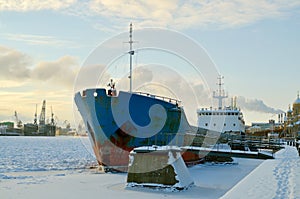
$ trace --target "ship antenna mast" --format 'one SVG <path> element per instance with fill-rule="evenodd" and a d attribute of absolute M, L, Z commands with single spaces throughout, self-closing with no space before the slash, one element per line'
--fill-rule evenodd
<path fill-rule="evenodd" d="M 130 93 L 132 93 L 132 57 L 134 54 L 134 50 L 132 50 L 132 46 L 133 42 L 132 37 L 132 23 L 130 23 L 129 39 L 129 43 L 128 41 L 130 48 L 129 54 L 130 56 L 130 73 L 128 78 L 130 79 Z"/>
<path fill-rule="evenodd" d="M 213 93 L 213 98 L 219 99 L 218 100 L 218 109 L 222 109 L 222 101 L 223 99 L 228 97 L 228 94 L 227 96 L 222 88 L 223 82 L 222 84 L 222 79 L 224 79 L 224 76 L 219 76 L 218 79 L 218 84 L 217 82 L 218 88 L 218 90 Z"/>

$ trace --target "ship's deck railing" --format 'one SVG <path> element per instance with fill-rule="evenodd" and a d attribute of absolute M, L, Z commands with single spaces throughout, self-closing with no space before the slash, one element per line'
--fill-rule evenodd
<path fill-rule="evenodd" d="M 227 111 L 240 112 L 241 110 L 241 109 L 234 107 L 225 107 L 221 109 L 217 108 L 213 108 L 211 107 L 209 108 L 199 108 L 198 107 L 197 112 L 208 112 L 206 111 L 215 112 L 229 112 Z"/>
<path fill-rule="evenodd" d="M 181 101 L 176 99 L 171 98 L 163 96 L 154 95 L 149 93 L 141 92 L 133 92 L 136 94 L 143 95 L 149 97 L 155 98 L 156 99 L 160 99 L 164 101 L 172 103 L 177 105 L 180 106 Z"/>
<path fill-rule="evenodd" d="M 181 106 L 181 100 L 179 100 L 172 98 L 163 96 L 155 95 L 149 93 L 141 92 L 133 92 L 136 94 L 143 95 L 148 97 L 152 97 L 153 98 L 158 99 L 174 104 L 178 106 Z M 81 94 L 82 97 L 86 97 L 86 90 L 83 90 Z M 109 97 L 113 97 L 115 96 L 111 96 Z M 95 94 L 94 95 L 96 98 Z"/>

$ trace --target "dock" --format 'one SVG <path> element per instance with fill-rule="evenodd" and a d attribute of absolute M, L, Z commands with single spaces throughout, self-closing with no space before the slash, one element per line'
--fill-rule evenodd
<path fill-rule="evenodd" d="M 235 150 L 219 148 L 214 147 L 214 148 L 199 147 L 191 146 L 185 146 L 187 147 L 182 147 L 182 149 L 191 153 L 197 154 L 200 157 L 204 156 L 209 157 L 209 156 L 228 157 L 246 158 L 261 159 L 265 159 L 263 160 L 270 159 L 274 159 L 274 154 L 272 153 L 267 152 L 263 151 L 249 151 Z"/>
<path fill-rule="evenodd" d="M 300 194 L 300 182 L 299 178 L 300 168 L 298 165 L 300 164 L 300 160 L 297 151 L 295 147 L 286 145 L 285 148 L 279 151 L 275 155 L 276 159 L 271 161 L 269 160 L 265 161 L 255 169 L 251 173 L 238 183 L 230 190 L 226 194 L 222 196 L 223 199 L 240 198 L 254 198 L 252 199 L 261 198 L 299 198 Z"/>
<path fill-rule="evenodd" d="M 195 136 L 191 134 L 186 137 L 187 143 L 191 142 L 191 144 L 181 147 L 185 152 L 184 157 L 187 162 L 191 162 L 198 158 L 197 162 L 200 162 L 205 156 L 207 157 L 212 156 L 224 158 L 236 157 L 239 158 L 243 158 L 264 159 L 262 160 L 270 159 L 274 159 L 274 154 L 285 147 L 283 147 L 284 143 L 279 139 L 269 139 L 264 137 L 258 136 L 241 135 L 229 134 L 220 134 L 216 132 L 199 131 Z M 192 142 L 189 140 L 193 140 Z"/>

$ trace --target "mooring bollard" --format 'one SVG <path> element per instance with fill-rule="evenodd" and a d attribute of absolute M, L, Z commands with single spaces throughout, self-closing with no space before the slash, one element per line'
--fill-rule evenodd
<path fill-rule="evenodd" d="M 297 140 L 296 145 L 296 146 L 298 153 L 299 157 L 300 155 L 300 144 Z"/>
<path fill-rule="evenodd" d="M 157 147 L 156 148 L 150 147 L 140 147 L 134 149 L 130 154 L 129 159 L 130 159 L 128 172 L 127 179 L 127 187 L 133 187 L 137 186 L 148 187 L 155 187 L 176 189 L 178 190 L 187 189 L 190 185 L 194 184 L 189 172 L 180 154 L 181 150 L 179 148 Z"/>

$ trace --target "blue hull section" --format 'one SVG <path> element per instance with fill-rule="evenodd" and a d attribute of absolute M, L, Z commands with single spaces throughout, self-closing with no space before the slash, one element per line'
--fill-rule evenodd
<path fill-rule="evenodd" d="M 77 93 L 75 97 L 75 101 L 79 111 L 85 123 L 99 164 L 109 166 L 127 166 L 128 162 L 128 154 L 133 148 L 141 146 L 164 145 L 173 145 L 182 146 L 184 141 L 184 134 L 189 128 L 183 109 L 179 107 L 177 102 L 170 99 L 164 99 L 151 95 L 145 95 L 120 91 L 118 96 L 108 96 L 105 89 L 87 89 L 81 93 Z"/>

